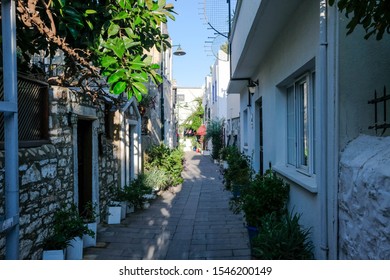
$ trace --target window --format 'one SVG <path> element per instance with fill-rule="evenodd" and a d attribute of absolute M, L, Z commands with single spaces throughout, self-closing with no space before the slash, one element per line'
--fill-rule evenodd
<path fill-rule="evenodd" d="M 48 84 L 37 80 L 33 80 L 29 78 L 19 74 L 17 83 L 18 93 L 18 129 L 19 147 L 36 147 L 49 142 L 48 127 L 48 94 L 49 86 Z M 3 149 L 5 136 L 4 125 L 4 114 L 0 113 L 0 149 Z M 0 70 L 0 100 L 4 100 L 3 81 L 3 72 Z"/>
<path fill-rule="evenodd" d="M 296 167 L 300 171 L 308 175 L 315 174 L 314 155 L 314 147 L 315 143 L 314 138 L 314 82 L 315 77 L 314 72 L 306 75 L 296 81 L 286 89 L 287 97 L 287 163 Z"/>

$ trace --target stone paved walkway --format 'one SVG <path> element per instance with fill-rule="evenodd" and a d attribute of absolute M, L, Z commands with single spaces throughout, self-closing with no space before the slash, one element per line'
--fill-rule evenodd
<path fill-rule="evenodd" d="M 224 190 L 218 166 L 213 163 L 210 156 L 205 156 L 192 152 L 186 152 L 186 169 L 183 174 L 185 181 L 181 186 L 176 187 L 171 191 L 164 192 L 162 196 L 151 202 L 150 208 L 129 214 L 119 225 L 100 225 L 97 239 L 98 243 L 96 247 L 84 249 L 84 259 L 117 260 L 135 259 L 168 260 L 241 259 L 250 259 L 250 249 L 247 231 L 243 223 L 243 217 L 232 213 L 228 205 L 231 193 Z"/>

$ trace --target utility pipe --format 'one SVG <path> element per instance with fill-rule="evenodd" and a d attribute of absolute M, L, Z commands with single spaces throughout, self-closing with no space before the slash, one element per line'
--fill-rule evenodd
<path fill-rule="evenodd" d="M 9 0 L 3 0 L 1 9 L 2 21 L 2 34 L 3 38 L 2 42 L 3 50 L 3 63 L 5 71 L 3 71 L 4 101 L 10 103 L 14 109 L 4 113 L 5 143 L 5 220 L 2 225 L 2 229 L 6 228 L 7 232 L 6 239 L 6 259 L 12 259 L 17 260 L 19 257 L 19 186 L 18 182 L 19 178 L 18 173 L 18 121 L 17 98 L 17 74 L 16 51 L 16 31 L 15 8 L 15 1 Z"/>
<path fill-rule="evenodd" d="M 327 108 L 328 100 L 328 79 L 327 72 L 328 68 L 327 55 L 328 48 L 327 35 L 327 0 L 321 0 L 320 5 L 320 31 L 319 62 L 319 93 L 318 104 L 320 118 L 318 118 L 320 123 L 319 127 L 319 139 L 321 140 L 319 162 L 319 180 L 320 212 L 320 225 L 321 239 L 320 243 L 321 253 L 321 259 L 329 259 L 328 236 L 328 180 L 327 176 L 328 164 L 328 145 L 327 128 L 328 112 Z"/>

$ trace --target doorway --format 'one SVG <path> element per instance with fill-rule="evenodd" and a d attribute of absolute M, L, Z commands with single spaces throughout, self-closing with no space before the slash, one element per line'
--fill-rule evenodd
<path fill-rule="evenodd" d="M 77 150 L 78 172 L 78 200 L 79 212 L 81 213 L 85 212 L 86 205 L 92 202 L 92 184 L 93 178 L 92 156 L 93 154 L 92 149 L 93 145 L 92 140 L 92 121 L 88 120 L 79 119 L 77 125 Z"/>

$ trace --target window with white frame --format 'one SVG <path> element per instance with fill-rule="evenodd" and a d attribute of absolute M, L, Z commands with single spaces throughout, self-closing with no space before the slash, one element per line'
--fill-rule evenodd
<path fill-rule="evenodd" d="M 287 97 L 287 164 L 297 167 L 297 170 L 309 175 L 315 174 L 314 153 L 315 148 L 314 129 L 314 104 L 315 74 L 312 72 L 306 74 L 297 80 L 286 89 Z"/>

